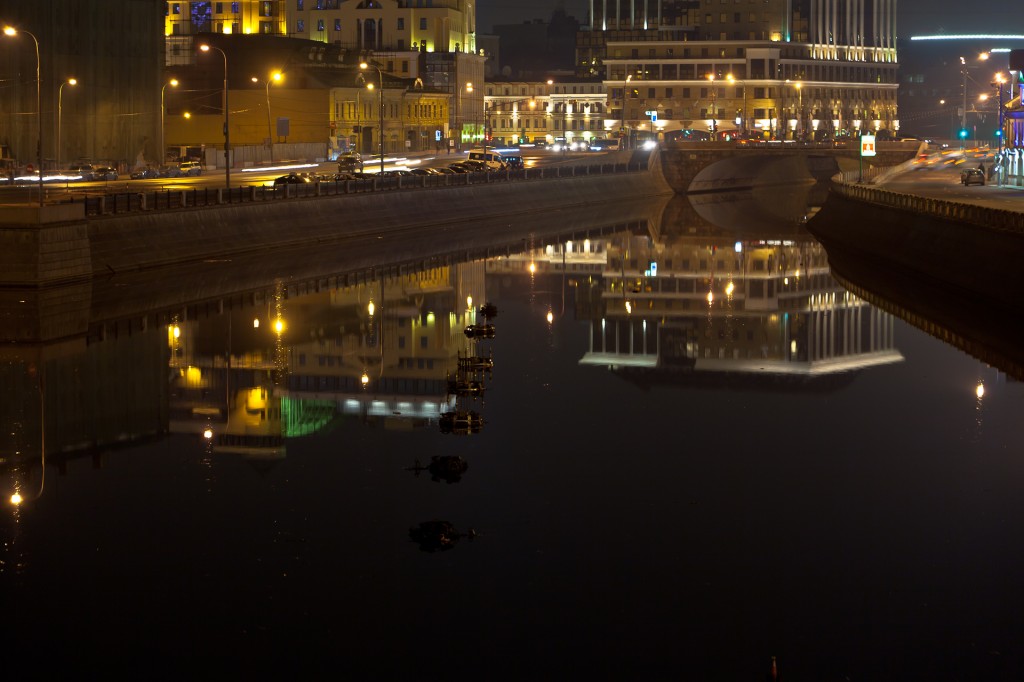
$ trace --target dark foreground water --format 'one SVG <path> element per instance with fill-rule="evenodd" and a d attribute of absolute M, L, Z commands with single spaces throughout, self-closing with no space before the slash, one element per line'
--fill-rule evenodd
<path fill-rule="evenodd" d="M 745 230 L 712 224 L 701 208 L 660 212 L 657 221 L 570 242 L 526 237 L 526 251 L 340 276 L 272 279 L 235 293 L 236 270 L 189 304 L 118 312 L 117 302 L 172 292 L 188 278 L 162 275 L 151 291 L 107 283 L 45 302 L 15 322 L 53 340 L 6 344 L 4 352 L 2 565 L 4 669 L 41 678 L 470 679 L 765 680 L 775 656 L 779 680 L 1018 680 L 1024 678 L 1024 467 L 1024 389 L 1015 379 L 846 292 L 829 274 L 825 251 L 794 224 Z M 494 360 L 491 373 L 459 369 L 464 355 Z M 490 323 L 495 338 L 467 340 L 465 326 Z M 459 387 L 484 389 L 480 397 L 451 395 Z M 491 320 L 479 313 L 484 301 L 497 307 Z M 68 313 L 73 298 L 89 312 Z"/>

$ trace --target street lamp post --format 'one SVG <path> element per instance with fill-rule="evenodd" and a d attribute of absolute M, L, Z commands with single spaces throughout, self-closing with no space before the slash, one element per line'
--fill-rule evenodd
<path fill-rule="evenodd" d="M 5 26 L 3 30 L 5 35 L 13 37 L 19 33 L 23 33 L 30 36 L 33 40 L 35 49 L 36 67 L 36 91 L 37 89 L 36 107 L 38 132 L 37 137 L 37 157 L 40 195 L 39 196 L 39 205 L 43 207 L 45 199 L 43 180 L 42 145 L 42 133 L 41 84 L 39 46 L 38 40 L 34 34 L 28 31 L 9 26 Z"/>
<path fill-rule="evenodd" d="M 748 128 L 746 112 L 747 112 L 747 91 L 744 80 L 737 79 L 730 73 L 726 77 L 730 84 L 734 85 L 738 82 L 743 89 L 742 107 L 740 119 L 741 127 L 742 125 L 741 131 L 744 137 L 748 137 Z"/>
<path fill-rule="evenodd" d="M 223 84 L 223 98 L 224 118 L 223 131 L 225 143 L 226 188 L 230 191 L 230 174 L 231 164 L 229 134 L 229 111 L 228 66 L 226 53 L 220 48 L 206 44 L 202 44 L 199 49 L 205 53 L 212 49 L 220 52 L 223 58 L 224 77 Z"/>
<path fill-rule="evenodd" d="M 717 90 L 715 86 L 715 73 L 710 73 L 707 77 L 710 83 L 711 93 L 712 112 L 711 113 L 711 134 L 712 140 L 717 140 Z"/>
<path fill-rule="evenodd" d="M 270 83 L 281 83 L 282 76 L 280 71 L 274 71 L 266 80 L 266 138 L 267 142 L 270 146 L 270 163 L 273 164 L 273 132 L 270 126 Z M 253 76 L 253 82 L 258 83 L 259 79 Z"/>
<path fill-rule="evenodd" d="M 1004 98 L 1003 87 L 1005 80 L 1001 72 L 995 75 L 995 84 L 999 89 L 998 106 L 998 148 L 996 158 L 997 186 L 1001 186 L 1002 182 L 1004 164 L 1003 155 L 1004 123 Z"/>
<path fill-rule="evenodd" d="M 462 152 L 462 136 L 463 128 L 466 117 L 465 106 L 463 102 L 462 109 L 462 120 L 459 126 L 459 143 L 456 150 Z M 474 90 L 473 82 L 467 82 L 462 90 L 460 90 L 460 102 L 462 99 L 462 92 L 472 94 Z M 474 119 L 474 126 L 478 126 L 480 122 Z M 472 148 L 472 134 L 470 137 L 470 145 Z"/>
<path fill-rule="evenodd" d="M 61 129 L 62 107 L 62 90 L 65 85 L 69 85 L 73 86 L 77 84 L 76 78 L 70 78 L 60 84 L 58 91 L 58 110 L 56 134 L 56 140 L 55 159 L 57 168 L 61 169 Z"/>
<path fill-rule="evenodd" d="M 802 83 L 798 81 L 795 85 L 798 93 L 797 125 L 795 131 L 796 138 L 802 140 L 804 131 L 802 100 Z"/>
<path fill-rule="evenodd" d="M 173 78 L 163 85 L 161 89 L 160 129 L 160 146 L 158 162 L 160 167 L 164 166 L 166 159 L 165 124 L 166 113 L 165 98 L 165 90 L 168 85 L 175 87 L 180 83 L 177 79 Z"/>
<path fill-rule="evenodd" d="M 378 74 L 379 96 L 380 104 L 379 108 L 380 122 L 379 140 L 380 150 L 380 171 L 384 172 L 385 155 L 384 140 L 385 142 L 384 131 L 384 122 L 385 106 L 383 96 L 383 79 L 382 72 L 379 66 L 375 64 L 370 64 L 363 61 L 360 65 L 360 69 L 366 69 L 371 67 L 377 70 Z"/>
<path fill-rule="evenodd" d="M 626 124 L 626 100 L 627 96 L 626 91 L 629 83 L 632 79 L 632 74 L 628 74 L 624 80 L 622 95 L 623 95 L 622 106 L 622 119 L 621 132 L 625 132 Z M 620 135 L 620 140 L 623 138 Z M 628 147 L 628 142 L 626 146 Z"/>

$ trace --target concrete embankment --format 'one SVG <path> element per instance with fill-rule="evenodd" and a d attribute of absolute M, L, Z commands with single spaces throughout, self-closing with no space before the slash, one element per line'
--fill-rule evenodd
<path fill-rule="evenodd" d="M 875 268 L 898 269 L 957 296 L 976 296 L 1005 309 L 1018 310 L 1024 307 L 1020 294 L 1024 280 L 1024 214 L 902 194 L 835 181 L 825 205 L 808 224 L 809 231 L 822 243 L 837 266 L 844 262 L 872 263 Z"/>
<path fill-rule="evenodd" d="M 672 193 L 655 162 L 651 170 L 582 175 L 515 182 L 489 182 L 466 186 L 411 189 L 159 211 L 144 211 L 85 219 L 80 205 L 0 208 L 0 246 L 6 247 L 0 255 L 0 285 L 25 286 L 65 283 L 97 275 L 132 271 L 321 243 L 328 243 L 371 234 L 394 238 L 457 223 L 474 222 L 498 225 L 501 217 L 605 205 L 647 197 L 663 197 Z"/>

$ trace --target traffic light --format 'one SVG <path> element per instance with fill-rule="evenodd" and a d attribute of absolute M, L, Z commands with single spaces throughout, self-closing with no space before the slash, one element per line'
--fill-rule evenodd
<path fill-rule="evenodd" d="M 959 134 L 958 134 L 961 139 L 966 139 L 969 132 L 965 129 L 960 129 Z"/>

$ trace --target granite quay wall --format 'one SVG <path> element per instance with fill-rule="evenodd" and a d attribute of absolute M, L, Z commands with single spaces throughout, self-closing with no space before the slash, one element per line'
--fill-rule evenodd
<path fill-rule="evenodd" d="M 832 191 L 854 200 L 891 208 L 967 223 L 988 229 L 1009 231 L 1024 236 L 1024 213 L 986 207 L 975 204 L 965 203 L 894 192 L 871 186 L 856 183 L 857 174 L 852 172 L 837 174 L 832 183 Z M 865 179 L 871 176 L 865 175 Z"/>
<path fill-rule="evenodd" d="M 1024 305 L 1020 294 L 1024 287 L 1024 215 L 972 205 L 908 195 L 844 182 L 837 176 L 825 205 L 808 223 L 808 230 L 826 247 L 830 261 L 858 263 L 881 271 L 902 271 L 939 290 L 946 290 L 950 295 L 982 297 L 987 303 L 999 305 L 1005 310 L 1020 310 Z"/>
<path fill-rule="evenodd" d="M 277 201 L 260 199 L 203 206 L 188 205 L 170 210 L 153 210 L 144 198 L 132 211 L 87 216 L 85 203 L 32 207 L 0 207 L 0 243 L 10 246 L 0 259 L 0 286 L 46 286 L 113 274 L 310 245 L 342 245 L 345 240 L 385 237 L 392 240 L 436 230 L 442 240 L 449 225 L 486 224 L 486 230 L 500 230 L 503 217 L 568 211 L 671 195 L 671 191 L 653 163 L 628 171 L 592 172 L 580 167 L 516 182 L 492 178 L 473 184 L 426 186 L 397 183 L 392 187 L 317 196 L 315 186 L 310 196 Z"/>

